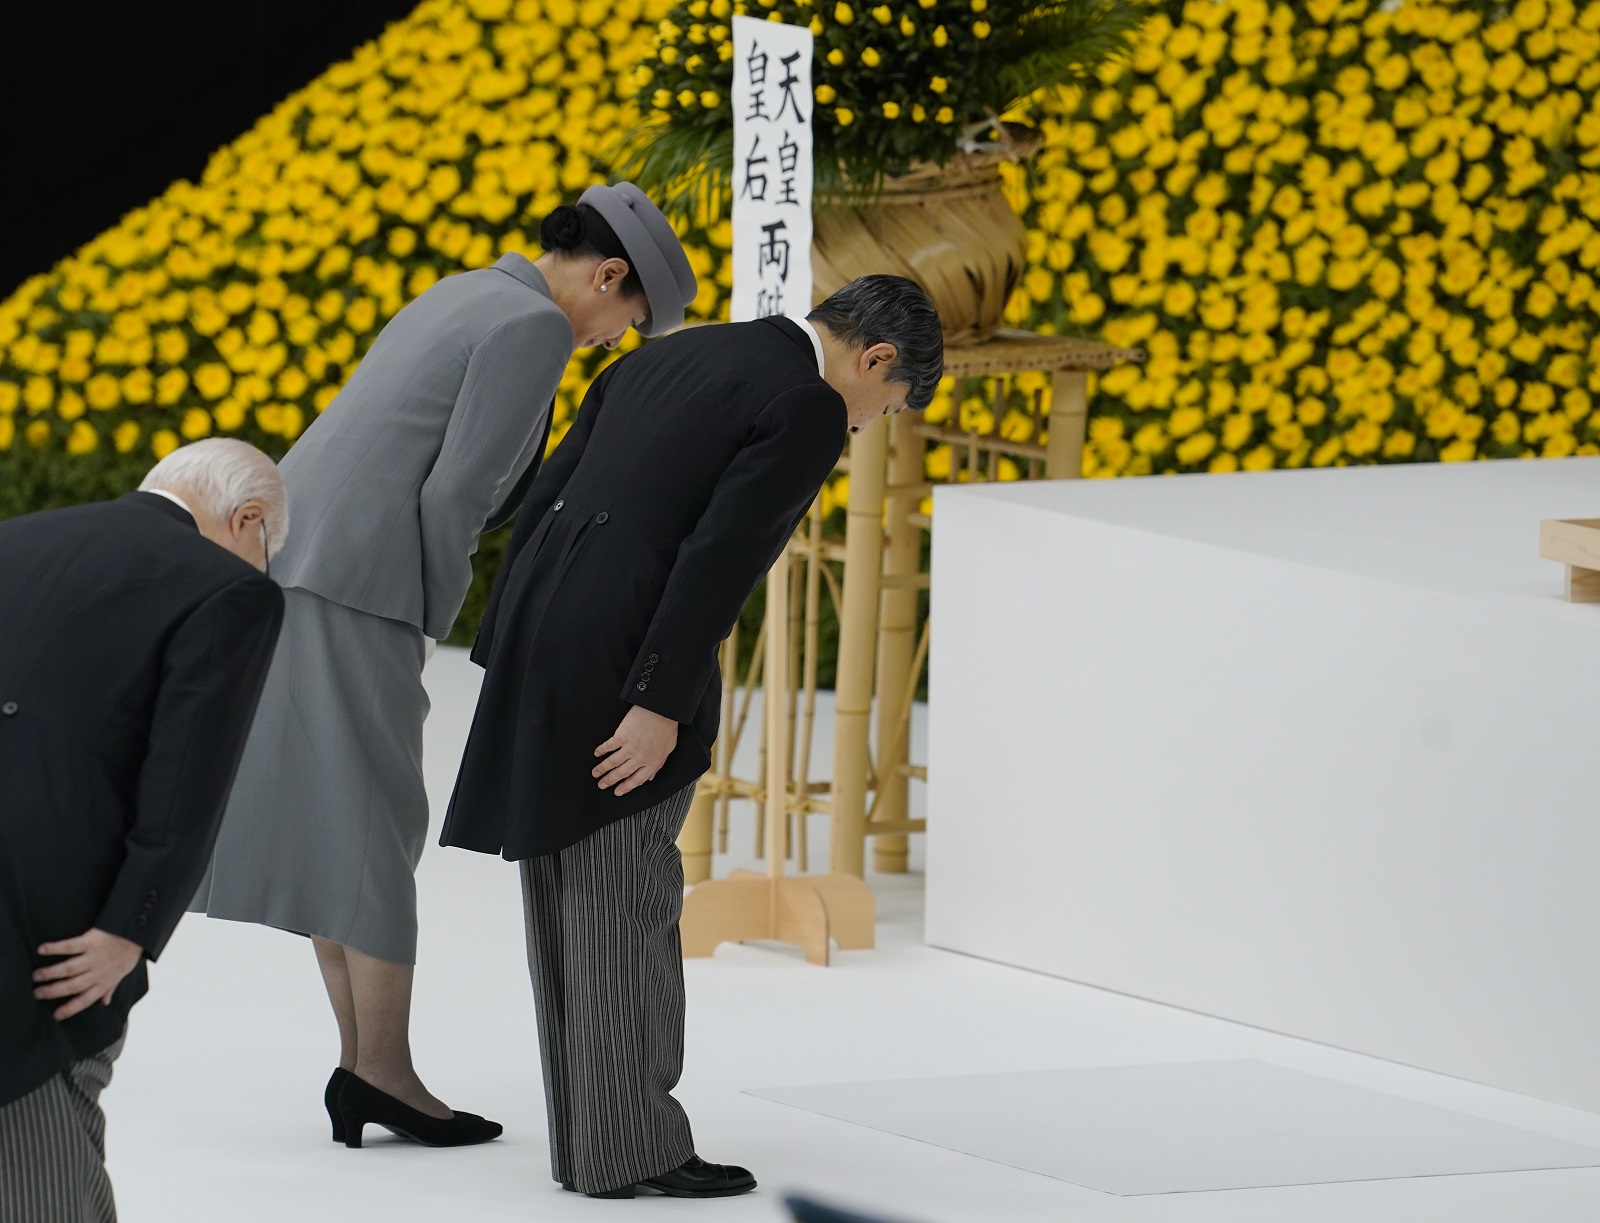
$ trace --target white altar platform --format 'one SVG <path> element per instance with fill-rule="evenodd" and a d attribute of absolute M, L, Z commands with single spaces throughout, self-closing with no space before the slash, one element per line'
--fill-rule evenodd
<path fill-rule="evenodd" d="M 1600 792 L 1593 779 L 1600 734 L 1600 606 L 1565 603 L 1560 567 L 1537 556 L 1540 519 L 1600 516 L 1600 458 L 949 488 L 936 492 L 926 932 L 933 945 L 1598 1112 L 1600 1103 Z"/>

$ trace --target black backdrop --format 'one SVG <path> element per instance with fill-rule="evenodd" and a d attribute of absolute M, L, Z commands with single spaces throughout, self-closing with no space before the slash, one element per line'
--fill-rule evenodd
<path fill-rule="evenodd" d="M 413 0 L 10 0 L 0 21 L 5 67 L 0 72 L 0 297 L 162 191 L 173 179 L 197 177 L 211 152 L 240 133 L 283 98 L 414 7 Z"/>

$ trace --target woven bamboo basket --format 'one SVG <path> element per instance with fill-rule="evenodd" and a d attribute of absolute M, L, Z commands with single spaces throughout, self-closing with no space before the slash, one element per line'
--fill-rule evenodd
<path fill-rule="evenodd" d="M 862 274 L 895 274 L 915 280 L 928 292 L 939 312 L 947 345 L 986 340 L 999 326 L 1007 302 L 1025 267 L 1026 237 L 1024 225 L 1005 200 L 1000 177 L 1000 164 L 1016 158 L 1020 150 L 960 154 L 944 166 L 924 165 L 885 180 L 881 195 L 867 205 L 852 205 L 819 198 L 815 207 L 813 261 L 814 290 L 817 302 Z"/>

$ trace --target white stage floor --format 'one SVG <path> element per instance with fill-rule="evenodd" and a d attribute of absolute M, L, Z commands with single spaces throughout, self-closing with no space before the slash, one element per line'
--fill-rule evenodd
<path fill-rule="evenodd" d="M 1149 1063 L 1254 1058 L 1585 1144 L 1600 1144 L 1599 1117 L 922 946 L 920 876 L 874 879 L 883 914 L 878 951 L 840 953 L 831 969 L 813 969 L 787 948 L 725 947 L 711 960 L 688 961 L 689 1033 L 683 1099 L 705 1157 L 748 1164 L 763 1184 L 754 1196 L 707 1203 L 594 1201 L 563 1193 L 549 1179 L 531 999 L 524 969 L 515 871 L 500 860 L 430 847 L 420 873 L 422 935 L 414 1032 L 420 1070 L 446 1100 L 505 1122 L 507 1137 L 486 1147 L 442 1152 L 376 1140 L 357 1153 L 329 1142 L 319 1097 L 337 1048 L 308 945 L 290 935 L 188 917 L 153 975 L 152 995 L 135 1010 L 127 1051 L 107 1096 L 110 1160 L 124 1223 L 328 1223 L 613 1218 L 629 1212 L 757 1221 L 783 1218 L 777 1192 L 788 1188 L 909 1223 L 1022 1223 L 1069 1220 L 1165 1223 L 1589 1223 L 1600 1214 L 1600 1169 L 1523 1172 L 1125 1199 L 751 1097 L 749 1088 Z M 449 788 L 478 676 L 461 651 L 445 650 L 430 666 L 429 776 L 438 813 Z M 816 821 L 815 860 L 826 862 L 823 821 Z"/>

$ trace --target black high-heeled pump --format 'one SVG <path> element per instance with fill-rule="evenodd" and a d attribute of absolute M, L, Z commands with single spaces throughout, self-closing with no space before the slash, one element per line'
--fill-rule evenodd
<path fill-rule="evenodd" d="M 361 1149 L 365 1124 L 377 1124 L 402 1137 L 425 1146 L 446 1147 L 479 1144 L 493 1140 L 502 1134 L 504 1127 L 479 1115 L 456 1111 L 451 1118 L 435 1118 L 417 1110 L 366 1082 L 350 1072 L 339 1089 L 338 1108 L 344 1127 L 344 1142 L 347 1148 Z"/>
<path fill-rule="evenodd" d="M 332 1141 L 343 1142 L 345 1138 L 345 1126 L 338 1107 L 338 1095 L 344 1081 L 350 1076 L 350 1072 L 341 1067 L 336 1067 L 331 1076 L 325 1089 L 324 1102 L 330 1119 L 332 1131 Z"/>

